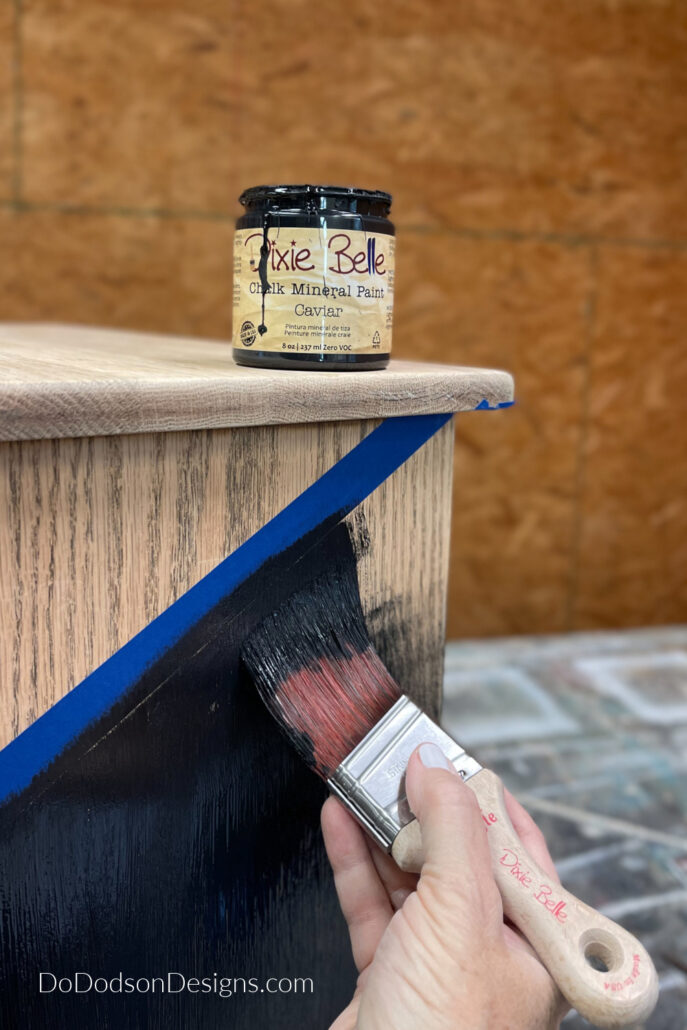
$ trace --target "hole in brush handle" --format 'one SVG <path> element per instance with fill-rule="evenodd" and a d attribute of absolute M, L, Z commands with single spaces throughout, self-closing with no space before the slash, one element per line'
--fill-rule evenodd
<path fill-rule="evenodd" d="M 589 967 L 596 972 L 612 976 L 624 965 L 625 955 L 622 945 L 617 936 L 602 927 L 593 927 L 583 932 L 579 938 L 580 949 Z"/>

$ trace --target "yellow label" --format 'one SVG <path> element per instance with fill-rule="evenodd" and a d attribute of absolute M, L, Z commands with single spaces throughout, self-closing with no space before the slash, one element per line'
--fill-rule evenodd
<path fill-rule="evenodd" d="M 394 236 L 322 227 L 296 228 L 274 225 L 267 229 L 268 252 L 261 258 L 263 231 L 260 227 L 236 231 L 234 250 L 233 343 L 236 348 L 306 355 L 388 354 L 391 349 L 394 273 Z"/>

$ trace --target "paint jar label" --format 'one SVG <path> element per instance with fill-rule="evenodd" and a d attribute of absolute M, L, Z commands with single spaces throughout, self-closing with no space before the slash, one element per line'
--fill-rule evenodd
<path fill-rule="evenodd" d="M 392 235 L 317 227 L 307 228 L 275 225 L 268 228 L 266 246 L 263 250 L 263 230 L 259 228 L 237 230 L 235 237 L 234 256 L 233 343 L 235 348 L 305 355 L 389 354 L 391 349 L 395 240 Z"/>

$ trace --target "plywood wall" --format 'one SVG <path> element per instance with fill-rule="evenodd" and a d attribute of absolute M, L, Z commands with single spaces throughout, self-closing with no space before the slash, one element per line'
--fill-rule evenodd
<path fill-rule="evenodd" d="M 458 421 L 449 632 L 456 635 L 526 632 L 678 621 L 687 617 L 687 349 L 687 3 L 683 0 L 588 0 L 584 3 L 537 0 L 392 0 L 383 4 L 302 0 L 108 0 L 0 0 L 0 318 L 62 320 L 222 337 L 230 334 L 231 239 L 239 189 L 263 181 L 336 181 L 385 188 L 394 192 L 399 255 L 395 352 L 401 356 L 502 366 L 516 374 L 519 405 L 509 412 L 462 416 Z"/>

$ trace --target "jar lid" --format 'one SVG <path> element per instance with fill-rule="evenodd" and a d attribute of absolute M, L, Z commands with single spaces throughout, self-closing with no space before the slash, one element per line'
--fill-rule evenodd
<path fill-rule="evenodd" d="M 256 204 L 264 205 L 269 203 L 277 207 L 297 208 L 299 204 L 295 201 L 300 201 L 307 207 L 331 207 L 338 210 L 356 211 L 359 202 L 366 206 L 370 205 L 379 210 L 379 214 L 388 214 L 392 201 L 392 196 L 388 192 L 351 187 L 324 185 L 286 185 L 262 185 L 249 188 L 243 191 L 239 198 L 239 202 L 246 207 Z"/>

